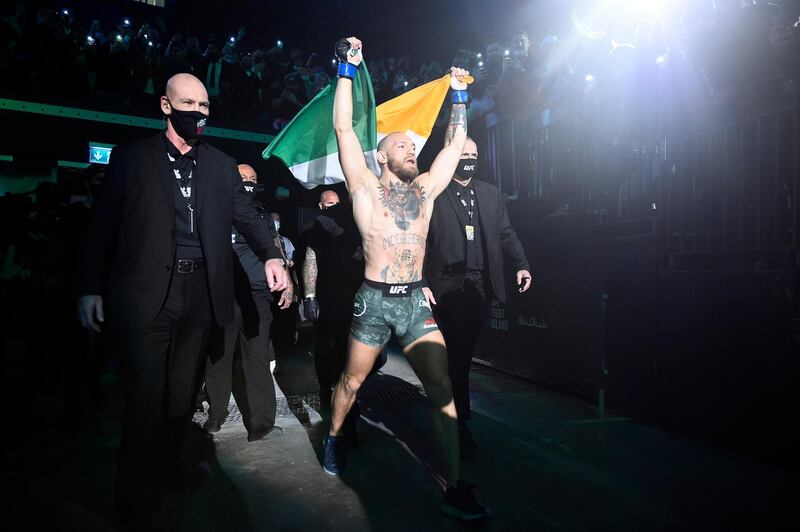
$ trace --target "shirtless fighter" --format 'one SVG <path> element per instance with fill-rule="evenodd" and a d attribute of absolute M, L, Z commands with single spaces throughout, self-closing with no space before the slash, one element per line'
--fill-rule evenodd
<path fill-rule="evenodd" d="M 459 447 L 457 422 L 451 384 L 448 376 L 446 346 L 422 290 L 422 269 L 429 224 L 435 198 L 446 188 L 458 165 L 466 139 L 467 70 L 455 68 L 451 69 L 451 114 L 444 147 L 433 162 L 429 172 L 419 175 L 414 142 L 403 132 L 392 133 L 380 141 L 377 148 L 377 160 L 381 167 L 380 179 L 367 166 L 362 148 L 353 129 L 353 79 L 363 58 L 361 40 L 351 37 L 337 41 L 336 54 L 340 61 L 333 116 L 340 161 L 352 201 L 355 220 L 362 237 L 365 260 L 365 281 L 356 295 L 348 348 L 348 361 L 333 393 L 331 430 L 325 441 L 324 471 L 333 475 L 341 474 L 345 464 L 345 447 L 341 434 L 343 422 L 355 399 L 357 392 L 392 333 L 396 335 L 410 364 L 422 382 L 431 405 L 435 436 L 441 448 L 447 470 L 447 488 L 441 509 L 444 513 L 463 519 L 477 519 L 488 515 L 488 510 L 477 501 L 468 484 L 459 479 Z"/>

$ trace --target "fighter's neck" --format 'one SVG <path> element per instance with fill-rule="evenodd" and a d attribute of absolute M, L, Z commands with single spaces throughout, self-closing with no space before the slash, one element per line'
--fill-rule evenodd
<path fill-rule="evenodd" d="M 410 186 L 416 182 L 416 178 L 410 182 L 406 182 L 402 180 L 389 170 L 385 170 L 381 175 L 379 179 L 380 184 L 385 187 L 396 186 Z"/>
<path fill-rule="evenodd" d="M 467 186 L 468 186 L 471 181 L 472 178 L 471 178 L 464 180 L 460 179 L 456 177 L 453 177 L 453 180 L 462 186 L 466 187 Z"/>

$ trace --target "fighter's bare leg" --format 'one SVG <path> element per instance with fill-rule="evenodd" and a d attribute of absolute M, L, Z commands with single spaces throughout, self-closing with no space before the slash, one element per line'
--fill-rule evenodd
<path fill-rule="evenodd" d="M 434 331 L 405 346 L 404 353 L 416 374 L 422 383 L 428 397 L 432 415 L 435 436 L 441 448 L 447 472 L 448 487 L 455 486 L 460 476 L 459 467 L 460 463 L 457 416 L 448 369 L 446 346 L 442 334 L 438 331 Z"/>
<path fill-rule="evenodd" d="M 332 418 L 330 432 L 331 437 L 340 435 L 345 419 L 355 400 L 357 392 L 372 369 L 382 349 L 382 345 L 378 347 L 365 344 L 350 336 L 348 340 L 348 358 L 345 368 L 334 389 L 332 399 Z"/>

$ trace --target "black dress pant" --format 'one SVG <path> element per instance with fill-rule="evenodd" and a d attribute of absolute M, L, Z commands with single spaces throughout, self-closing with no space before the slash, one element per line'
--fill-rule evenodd
<path fill-rule="evenodd" d="M 193 411 L 194 393 L 206 341 L 213 321 L 206 271 L 202 269 L 188 274 L 174 273 L 164 305 L 153 323 L 143 329 L 121 332 L 118 337 L 126 388 L 126 401 L 116 481 L 116 499 L 118 511 L 123 521 L 140 522 L 160 512 L 163 493 L 163 481 L 166 468 L 176 466 L 183 439 Z"/>
<path fill-rule="evenodd" d="M 344 369 L 347 358 L 347 347 L 353 311 L 353 303 L 358 286 L 352 287 L 342 286 L 324 290 L 319 290 L 317 295 L 320 307 L 319 320 L 314 324 L 315 360 L 315 368 L 320 388 L 321 401 L 325 404 L 330 404 L 331 389 L 337 382 Z"/>
<path fill-rule="evenodd" d="M 441 295 L 433 307 L 434 316 L 446 342 L 448 358 L 448 372 L 452 383 L 454 399 L 460 427 L 466 427 L 466 422 L 471 417 L 469 391 L 469 372 L 474 349 L 488 312 L 488 307 L 483 275 L 479 272 L 467 271 L 462 288 Z"/>
<path fill-rule="evenodd" d="M 234 321 L 224 328 L 224 344 L 221 356 L 213 353 L 208 360 L 205 373 L 205 388 L 209 405 L 209 417 L 224 419 L 229 413 L 227 408 L 233 388 L 233 371 L 236 348 L 240 348 L 244 387 L 244 393 L 236 396 L 237 403 L 243 414 L 243 421 L 248 432 L 272 428 L 275 423 L 277 403 L 273 379 L 270 371 L 271 351 L 269 344 L 270 340 L 270 329 L 273 317 L 270 307 L 271 296 L 267 290 L 258 290 L 241 295 L 237 294 Z"/>

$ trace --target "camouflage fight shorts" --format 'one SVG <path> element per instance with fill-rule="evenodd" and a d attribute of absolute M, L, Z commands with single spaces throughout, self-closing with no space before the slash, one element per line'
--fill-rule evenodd
<path fill-rule="evenodd" d="M 428 334 L 439 329 L 422 290 L 424 281 L 404 284 L 388 284 L 365 279 L 354 300 L 353 316 L 350 334 L 359 342 L 376 347 L 383 347 L 389 340 L 393 331 L 403 347 Z"/>

